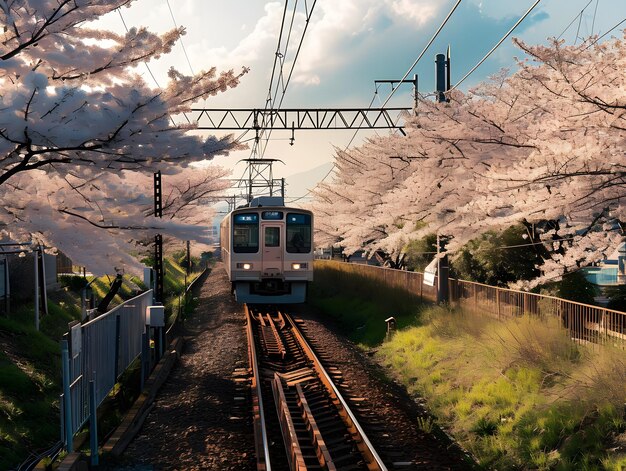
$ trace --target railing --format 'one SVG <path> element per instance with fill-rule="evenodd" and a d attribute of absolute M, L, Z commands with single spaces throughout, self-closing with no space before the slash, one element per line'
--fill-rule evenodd
<path fill-rule="evenodd" d="M 449 279 L 450 302 L 478 314 L 491 316 L 498 319 L 504 319 L 529 314 L 542 317 L 553 316 L 560 319 L 562 327 L 568 330 L 573 341 L 580 343 L 589 343 L 593 345 L 612 345 L 626 350 L 626 313 L 567 300 L 551 296 L 496 287 L 463 280 Z M 424 299 L 435 302 L 437 298 L 436 293 L 437 279 L 433 286 L 423 285 L 423 273 L 405 271 L 360 264 L 347 264 L 341 263 L 341 270 L 379 281 L 386 285 L 403 289 Z M 319 266 L 330 266 L 338 262 L 320 261 L 314 262 Z"/>
<path fill-rule="evenodd" d="M 142 352 L 142 339 L 146 330 L 146 308 L 153 304 L 153 292 L 150 290 L 127 301 L 108 312 L 84 324 L 77 323 L 71 327 L 68 340 L 63 341 L 63 403 L 62 422 L 63 438 L 67 449 L 71 451 L 73 437 L 86 423 L 90 417 L 90 406 L 95 410 L 102 402 L 113 388 L 119 377 Z M 90 385 L 91 381 L 93 390 L 90 405 Z"/>

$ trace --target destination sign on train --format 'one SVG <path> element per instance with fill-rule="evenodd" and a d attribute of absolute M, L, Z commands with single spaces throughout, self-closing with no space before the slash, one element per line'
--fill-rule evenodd
<path fill-rule="evenodd" d="M 258 222 L 258 214 L 237 214 L 239 215 L 235 215 L 235 223 L 254 223 Z"/>

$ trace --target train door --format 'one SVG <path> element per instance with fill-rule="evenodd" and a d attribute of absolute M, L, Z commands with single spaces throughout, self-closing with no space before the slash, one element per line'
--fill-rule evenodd
<path fill-rule="evenodd" d="M 264 276 L 278 276 L 282 273 L 283 255 L 282 239 L 283 225 L 275 222 L 270 223 L 262 223 L 262 272 Z"/>

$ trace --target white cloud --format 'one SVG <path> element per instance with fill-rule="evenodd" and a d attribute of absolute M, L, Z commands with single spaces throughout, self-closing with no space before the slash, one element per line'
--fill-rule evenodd
<path fill-rule="evenodd" d="M 441 2 L 436 3 L 431 0 L 400 0 L 388 2 L 392 9 L 399 18 L 404 18 L 412 20 L 419 26 L 423 26 L 435 17 L 441 6 Z"/>
<path fill-rule="evenodd" d="M 381 41 L 385 40 L 385 28 L 406 28 L 408 22 L 418 27 L 423 26 L 437 14 L 442 6 L 442 2 L 422 0 L 345 0 L 338 2 L 331 0 L 318 0 L 310 22 L 292 79 L 294 83 L 312 86 L 319 85 L 323 79 L 323 71 L 335 70 L 350 61 L 350 48 L 362 38 L 379 36 Z M 253 74 L 256 68 L 270 68 L 276 48 L 284 5 L 279 2 L 265 3 L 263 14 L 251 28 L 244 24 L 239 29 L 245 34 L 234 48 L 213 47 L 204 40 L 190 47 L 195 62 L 216 66 L 220 69 L 244 66 L 252 67 Z M 295 19 L 285 66 L 287 74 L 305 24 L 304 7 L 299 5 Z M 288 11 L 288 20 L 292 17 Z"/>

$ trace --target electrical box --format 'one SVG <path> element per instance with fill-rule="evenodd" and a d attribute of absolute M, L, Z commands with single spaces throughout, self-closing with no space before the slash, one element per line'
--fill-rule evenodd
<path fill-rule="evenodd" d="M 153 327 L 165 327 L 165 306 L 148 306 L 146 309 L 146 325 Z"/>

